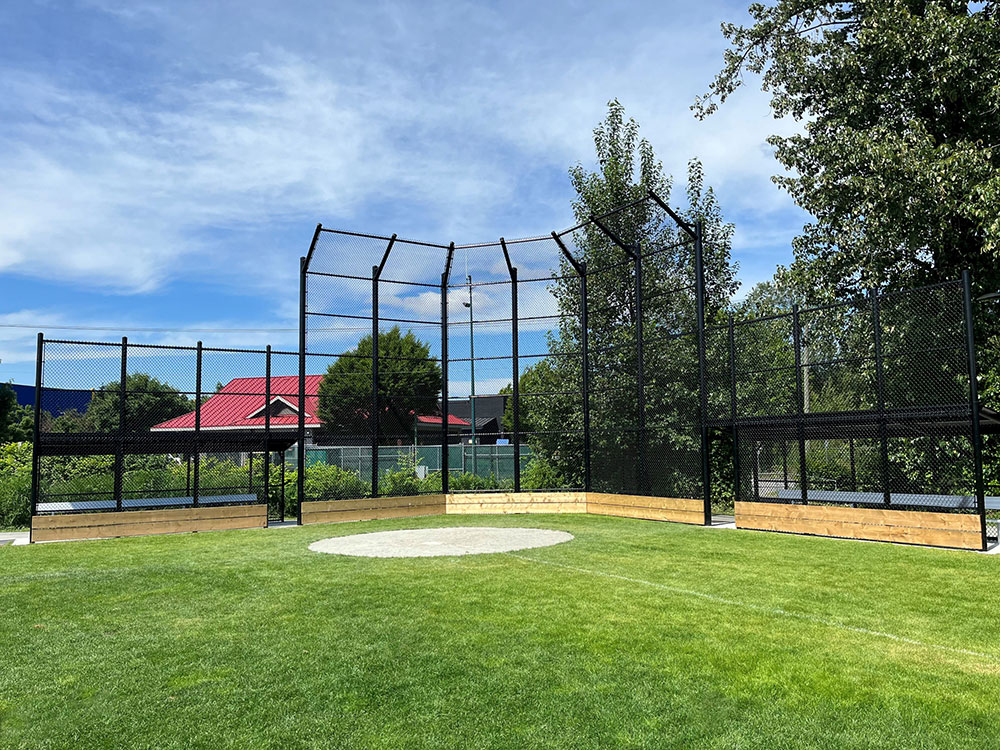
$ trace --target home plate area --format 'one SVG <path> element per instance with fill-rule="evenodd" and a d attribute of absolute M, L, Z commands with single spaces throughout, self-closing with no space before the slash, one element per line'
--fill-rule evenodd
<path fill-rule="evenodd" d="M 550 546 L 569 541 L 575 538 L 567 532 L 545 529 L 523 528 L 449 527 L 439 528 L 402 530 L 367 533 L 323 539 L 309 545 L 309 549 L 316 552 L 353 556 L 376 557 L 429 557 L 497 553 Z"/>

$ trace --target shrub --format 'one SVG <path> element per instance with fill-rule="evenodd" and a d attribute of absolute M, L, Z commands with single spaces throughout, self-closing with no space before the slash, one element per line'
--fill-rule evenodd
<path fill-rule="evenodd" d="M 422 480 L 417 477 L 416 467 L 422 463 L 422 459 L 409 453 L 402 453 L 398 456 L 396 468 L 381 473 L 379 479 L 379 494 L 383 496 L 402 496 L 415 495 L 427 492 L 426 485 L 427 480 Z M 440 488 L 440 479 L 437 484 Z"/>
<path fill-rule="evenodd" d="M 32 452 L 30 443 L 10 443 L 0 445 L 0 528 L 7 527 L 26 526 L 30 521 L 31 463 Z"/>
<path fill-rule="evenodd" d="M 328 464 L 317 463 L 307 467 L 304 485 L 306 498 L 312 500 L 321 500 L 364 497 L 370 495 L 369 487 L 360 477 L 359 473 Z"/>
<path fill-rule="evenodd" d="M 486 477 L 471 473 L 463 472 L 463 473 L 450 475 L 449 480 L 449 489 L 456 492 L 489 490 L 506 488 L 504 486 L 512 486 L 512 481 L 499 482 L 492 474 Z"/>
<path fill-rule="evenodd" d="M 542 457 L 534 456 L 529 463 L 521 478 L 521 487 L 526 490 L 538 490 L 558 488 L 564 486 L 564 480 L 558 469 L 551 463 Z"/>

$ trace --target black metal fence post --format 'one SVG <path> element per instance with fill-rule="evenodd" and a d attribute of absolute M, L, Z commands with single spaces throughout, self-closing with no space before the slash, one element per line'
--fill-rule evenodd
<path fill-rule="evenodd" d="M 371 497 L 377 497 L 379 492 L 378 484 L 379 480 L 380 410 L 379 395 L 378 391 L 379 385 L 379 277 L 380 269 L 377 265 L 372 267 L 372 351 L 371 366 L 372 370 L 371 385 L 371 408 L 372 412 L 371 423 Z"/>
<path fill-rule="evenodd" d="M 455 245 L 453 241 L 449 246 L 444 272 L 441 277 L 441 369 L 442 375 L 441 418 L 442 422 L 441 433 L 442 446 L 441 451 L 442 494 L 449 493 L 449 483 L 450 463 L 448 439 L 449 435 L 448 423 L 450 409 L 448 391 L 448 287 Z"/>
<path fill-rule="evenodd" d="M 40 456 L 39 452 L 41 428 L 41 418 L 44 351 L 44 333 L 38 332 L 37 338 L 34 403 L 33 420 L 32 457 L 31 514 L 32 518 L 36 515 L 40 488 Z M 29 527 L 29 541 L 32 532 Z"/>
<path fill-rule="evenodd" d="M 794 304 L 792 314 L 795 379 L 795 389 L 797 420 L 797 436 L 799 451 L 799 480 L 801 499 L 802 504 L 808 504 L 808 476 L 806 446 L 804 423 L 804 402 L 803 369 L 801 358 L 802 340 L 799 306 Z"/>
<path fill-rule="evenodd" d="M 306 327 L 307 305 L 307 278 L 309 266 L 315 251 L 320 234 L 323 230 L 321 223 L 316 226 L 307 255 L 300 258 L 299 301 L 299 332 L 298 403 L 298 417 L 297 474 L 296 478 L 297 492 L 297 508 L 296 521 L 300 526 L 302 522 L 302 505 L 306 501 L 305 494 L 306 455 L 305 447 L 306 439 L 305 417 L 306 409 L 306 356 L 307 334 Z"/>
<path fill-rule="evenodd" d="M 511 343 L 512 359 L 512 436 L 514 459 L 514 492 L 521 492 L 521 463 L 520 459 L 521 449 L 519 369 L 518 275 L 517 268 L 511 263 L 505 239 L 501 237 L 500 242 L 507 266 L 511 283 L 511 315 L 512 337 Z"/>
<path fill-rule="evenodd" d="M 694 225 L 696 320 L 699 372 L 699 419 L 701 450 L 701 463 L 704 500 L 704 525 L 712 525 L 711 490 L 710 445 L 707 426 L 708 414 L 707 367 L 705 333 L 705 277 L 703 251 L 703 224 L 699 218 Z"/>
<path fill-rule="evenodd" d="M 857 492 L 857 477 L 856 464 L 855 443 L 853 437 L 849 439 L 849 454 L 851 477 L 851 486 L 853 492 Z"/>
<path fill-rule="evenodd" d="M 737 374 L 735 340 L 735 325 L 734 316 L 731 312 L 728 316 L 728 340 L 730 371 L 730 417 L 732 425 L 734 484 L 734 502 L 740 498 L 741 477 L 739 443 L 739 433 L 737 425 L 738 410 L 737 405 Z"/>
<path fill-rule="evenodd" d="M 755 501 L 760 501 L 759 465 L 759 458 L 761 447 L 760 443 L 754 440 L 753 445 L 752 479 L 752 481 Z"/>
<path fill-rule="evenodd" d="M 878 415 L 878 425 L 880 445 L 881 471 L 883 501 L 885 505 L 891 505 L 891 491 L 889 477 L 888 443 L 886 419 L 886 405 L 884 375 L 884 363 L 881 330 L 881 315 L 878 291 L 870 291 L 873 332 L 873 339 L 876 370 L 876 391 Z"/>
<path fill-rule="evenodd" d="M 580 281 L 580 298 L 581 350 L 582 376 L 581 381 L 583 404 L 584 458 L 584 491 L 591 491 L 591 438 L 590 415 L 589 358 L 589 327 L 587 295 L 587 266 L 585 261 L 578 261 L 568 249 L 558 233 L 552 231 L 551 236 L 566 260 L 577 274 Z M 631 257 L 635 257 L 633 251 L 605 227 L 595 220 L 595 225 L 611 238 L 614 243 L 626 251 Z"/>
<path fill-rule="evenodd" d="M 580 283 L 581 353 L 583 412 L 584 468 L 584 490 L 588 492 L 592 491 L 592 448 L 591 429 L 589 339 L 589 313 L 587 277 L 587 261 L 581 261 L 578 270 Z"/>
<path fill-rule="evenodd" d="M 200 439 L 201 427 L 202 376 L 203 350 L 203 343 L 199 340 L 196 345 L 196 371 L 195 404 L 194 453 L 194 462 L 192 492 L 192 503 L 196 508 L 199 504 L 200 486 L 200 475 L 201 443 Z"/>
<path fill-rule="evenodd" d="M 264 458 L 264 466 L 263 489 L 264 501 L 270 512 L 270 470 L 271 462 L 270 443 L 271 421 L 271 382 L 272 348 L 268 344 L 265 351 L 265 403 L 264 407 L 265 419 Z"/>
<path fill-rule="evenodd" d="M 514 492 L 521 492 L 521 435 L 520 412 L 519 359 L 518 286 L 517 267 L 511 267 L 512 309 L 512 395 L 513 427 L 514 467 Z"/>
<path fill-rule="evenodd" d="M 281 463 L 280 474 L 280 478 L 281 488 L 280 492 L 279 505 L 281 520 L 284 521 L 286 502 L 286 468 L 287 464 L 286 455 L 286 450 L 282 450 L 280 456 Z"/>
<path fill-rule="evenodd" d="M 974 464 L 974 486 L 977 504 L 977 510 L 980 520 L 982 549 L 987 549 L 987 529 L 983 467 L 983 449 L 980 420 L 980 409 L 978 391 L 978 378 L 976 348 L 970 272 L 966 269 L 962 273 L 967 352 L 968 358 L 969 393 L 971 416 L 971 434 Z"/>
<path fill-rule="evenodd" d="M 305 468 L 306 464 L 305 445 L 306 436 L 305 425 L 305 402 L 306 398 L 305 389 L 306 363 L 306 299 L 307 259 L 303 256 L 300 260 L 300 296 L 298 390 L 298 416 L 297 425 L 298 429 L 296 489 L 297 493 L 297 523 L 302 524 L 302 506 L 305 501 Z M 314 235 L 313 245 L 317 241 Z"/>
<path fill-rule="evenodd" d="M 113 494 L 116 510 L 122 510 L 123 504 L 124 443 L 124 437 L 126 429 L 127 411 L 126 403 L 127 395 L 127 352 L 128 342 L 127 337 L 123 337 L 121 343 L 121 357 L 120 362 L 121 366 L 119 392 L 118 438 L 116 442 L 116 451 L 114 463 L 114 477 Z"/>
<path fill-rule="evenodd" d="M 634 249 L 635 304 L 636 348 L 637 443 L 638 463 L 638 494 L 647 494 L 649 490 L 647 444 L 645 396 L 643 310 L 643 276 L 641 247 L 637 244 Z"/>

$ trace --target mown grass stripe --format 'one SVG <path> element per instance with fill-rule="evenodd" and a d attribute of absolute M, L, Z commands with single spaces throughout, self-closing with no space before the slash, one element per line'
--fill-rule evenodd
<path fill-rule="evenodd" d="M 910 645 L 956 654 L 980 658 L 993 662 L 1000 662 L 997 656 L 982 652 L 927 642 L 883 631 L 851 625 L 804 613 L 793 612 L 779 608 L 769 607 L 704 592 L 676 587 L 642 579 L 535 558 L 511 552 L 506 554 L 521 560 L 564 569 L 583 574 L 603 577 L 646 586 L 681 595 L 693 597 L 719 604 L 747 609 L 776 616 L 791 618 L 859 634 L 883 638 Z"/>

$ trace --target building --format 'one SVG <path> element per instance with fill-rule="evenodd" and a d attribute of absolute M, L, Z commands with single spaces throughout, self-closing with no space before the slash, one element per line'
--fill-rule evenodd
<path fill-rule="evenodd" d="M 236 378 L 208 398 L 200 407 L 200 429 L 204 432 L 235 430 L 264 430 L 269 416 L 271 436 L 295 436 L 299 422 L 299 376 L 272 376 L 269 390 L 265 377 Z M 305 379 L 305 395 L 304 412 L 307 444 L 330 445 L 362 445 L 370 434 L 368 422 L 369 410 L 361 408 L 350 408 L 348 416 L 355 426 L 329 434 L 322 433 L 323 422 L 318 415 L 319 400 L 318 391 L 323 375 L 307 375 Z M 394 415 L 386 407 L 385 430 L 382 439 L 384 444 L 390 435 L 395 435 L 399 444 L 420 443 L 440 443 L 441 415 Z M 150 431 L 162 433 L 195 431 L 197 413 L 193 411 L 153 426 Z M 450 413 L 448 420 L 449 435 L 454 435 L 453 442 L 457 442 L 461 433 L 471 428 L 470 422 Z M 270 390 L 269 404 L 266 394 Z"/>
<path fill-rule="evenodd" d="M 81 413 L 86 412 L 93 395 L 93 390 L 45 388 L 43 392 L 42 412 L 47 412 L 54 417 L 58 417 L 68 411 L 74 410 Z M 9 386 L 13 389 L 19 406 L 33 407 L 35 399 L 35 386 L 10 383 Z"/>
<path fill-rule="evenodd" d="M 498 438 L 502 438 L 506 436 L 501 422 L 506 408 L 507 400 L 510 396 L 506 394 L 485 394 L 475 396 L 476 443 L 482 445 L 495 444 Z M 460 418 L 470 425 L 463 431 L 462 440 L 467 443 L 471 441 L 471 398 L 451 400 L 449 410 L 452 416 Z"/>

